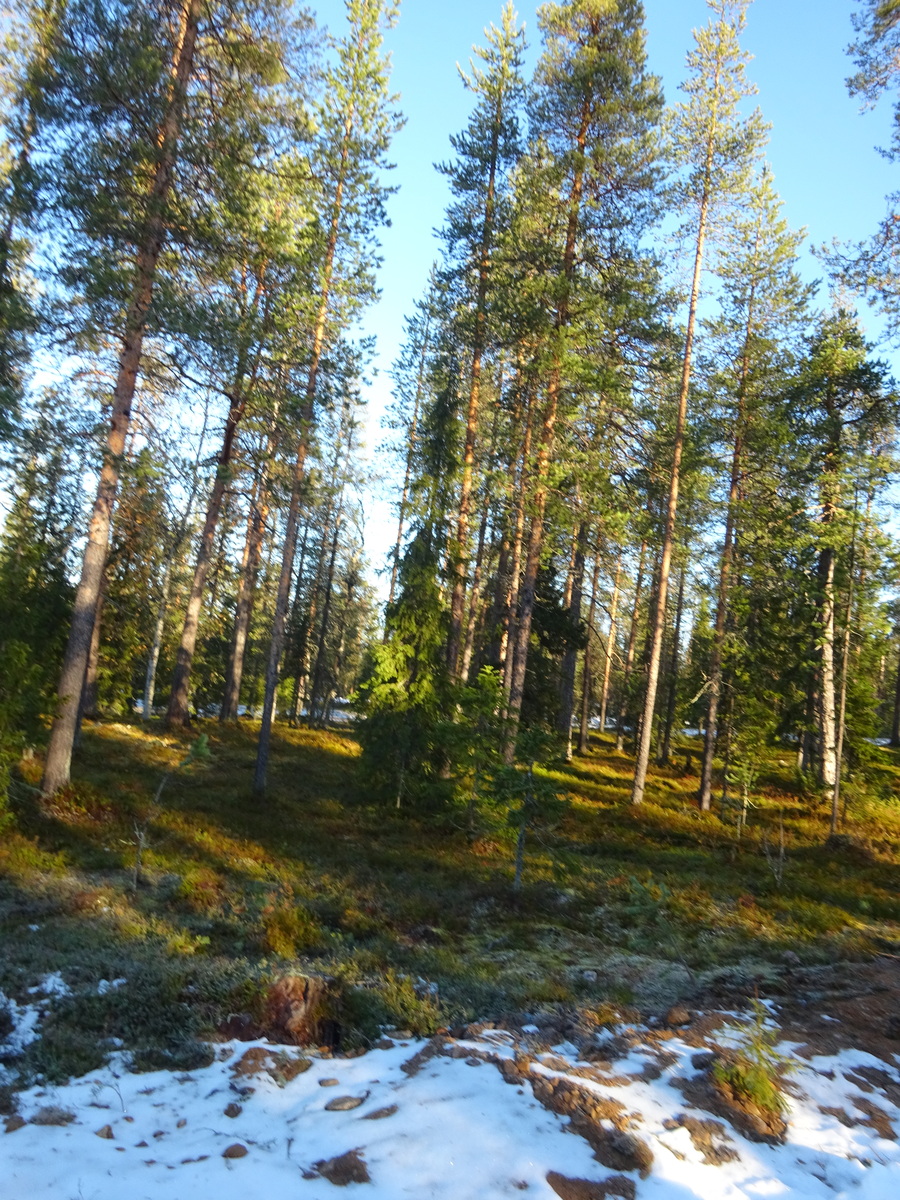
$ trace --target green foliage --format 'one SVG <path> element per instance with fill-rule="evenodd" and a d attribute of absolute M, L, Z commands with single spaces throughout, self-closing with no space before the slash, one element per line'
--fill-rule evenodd
<path fill-rule="evenodd" d="M 295 958 L 299 955 L 312 953 L 322 948 L 325 937 L 322 927 L 305 906 L 296 899 L 293 889 L 285 884 L 270 900 L 261 913 L 261 942 L 264 950 L 283 958 Z"/>
<path fill-rule="evenodd" d="M 433 549 L 425 532 L 415 536 L 400 570 L 401 596 L 388 613 L 385 640 L 371 650 L 370 662 L 355 700 L 363 718 L 358 728 L 365 769 L 376 793 L 399 808 L 407 801 L 432 807 L 447 788 L 441 786 L 441 774 L 446 775 L 447 762 L 443 738 L 450 701 L 450 688 L 443 653 L 447 624 L 446 608 L 435 578 Z"/>
<path fill-rule="evenodd" d="M 733 1055 L 713 1063 L 713 1076 L 719 1082 L 728 1085 L 740 1100 L 754 1104 L 768 1113 L 781 1116 L 788 1108 L 782 1088 L 782 1079 L 794 1068 L 791 1060 L 777 1049 L 778 1030 L 770 1028 L 768 1010 L 757 998 L 752 1001 L 753 1018 L 743 1026 L 741 1043 Z"/>
<path fill-rule="evenodd" d="M 416 985 L 410 977 L 389 969 L 368 987 L 352 985 L 352 971 L 341 995 L 337 1016 L 341 1026 L 343 1044 L 349 1049 L 359 1046 L 371 1046 L 387 1029 L 400 1029 L 418 1037 L 430 1035 L 441 1023 L 441 1008 L 432 991 L 424 984 Z"/>
<path fill-rule="evenodd" d="M 521 727 L 516 745 L 514 764 L 499 769 L 494 776 L 493 787 L 497 802 L 507 811 L 507 824 L 517 831 L 513 886 L 515 891 L 521 891 L 524 868 L 526 835 L 529 830 L 552 824 L 560 818 L 566 807 L 566 801 L 556 780 L 537 769 L 541 765 L 545 766 L 559 756 L 559 736 L 537 726 Z"/>
<path fill-rule="evenodd" d="M 453 719 L 447 722 L 443 738 L 457 783 L 458 797 L 466 806 L 468 835 L 474 836 L 477 830 L 480 806 L 496 797 L 495 778 L 502 761 L 500 755 L 505 739 L 505 723 L 501 715 L 502 694 L 502 680 L 498 671 L 491 667 L 482 667 L 474 684 L 458 686 L 454 691 L 456 706 Z"/>

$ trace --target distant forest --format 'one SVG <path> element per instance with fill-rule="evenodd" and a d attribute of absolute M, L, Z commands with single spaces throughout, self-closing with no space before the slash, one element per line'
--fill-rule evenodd
<path fill-rule="evenodd" d="M 403 122 L 389 79 L 391 29 L 402 16 L 389 0 L 347 0 L 344 26 L 325 31 L 306 8 L 284 0 L 17 0 L 3 16 L 0 165 L 0 795 L 25 752 L 45 752 L 43 795 L 68 787 L 82 721 L 135 712 L 176 729 L 206 718 L 253 721 L 259 738 L 253 794 L 264 796 L 274 721 L 324 725 L 353 712 L 371 792 L 386 804 L 428 811 L 462 801 L 473 814 L 485 792 L 521 797 L 521 827 L 555 799 L 533 768 L 589 749 L 592 731 L 607 731 L 635 759 L 631 802 L 642 802 L 649 764 L 670 762 L 688 727 L 700 810 L 729 788 L 748 794 L 766 749 L 779 744 L 804 785 L 829 799 L 833 828 L 879 737 L 900 746 L 900 555 L 891 523 L 900 396 L 886 364 L 862 333 L 854 303 L 874 303 L 889 337 L 898 331 L 900 218 L 892 212 L 868 242 L 822 256 L 831 289 L 808 286 L 797 268 L 803 238 L 783 219 L 742 40 L 749 0 L 709 0 L 708 22 L 693 34 L 680 89 L 667 99 L 646 65 L 644 11 L 638 0 L 566 0 L 539 8 L 540 58 L 526 77 L 524 32 L 511 2 L 496 15 L 462 80 L 471 108 L 439 167 L 450 187 L 440 255 L 407 322 L 386 424 L 397 533 L 388 563 L 366 561 L 364 529 L 371 480 L 360 428 L 372 348 L 359 323 L 378 295 L 379 238 L 391 189 L 391 140 Z M 849 87 L 865 103 L 895 90 L 900 43 L 899 0 L 860 0 Z M 371 580 L 383 570 L 386 606 Z"/>

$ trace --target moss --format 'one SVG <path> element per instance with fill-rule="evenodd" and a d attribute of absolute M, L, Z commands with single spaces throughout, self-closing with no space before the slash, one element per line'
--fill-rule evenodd
<path fill-rule="evenodd" d="M 159 813 L 147 809 L 161 773 L 182 757 L 194 732 L 169 736 L 157 725 L 120 720 L 86 727 L 73 788 L 47 810 L 32 787 L 16 790 L 14 826 L 0 844 L 0 989 L 19 999 L 47 971 L 61 971 L 80 999 L 55 1006 L 46 1028 L 45 1066 L 64 1072 L 94 1061 L 103 1038 L 119 1037 L 141 1054 L 176 1055 L 232 1012 L 252 1012 L 263 979 L 286 961 L 345 976 L 353 991 L 346 1022 L 362 1045 L 383 1023 L 429 1032 L 442 1021 L 494 1015 L 515 1008 L 618 1001 L 617 986 L 636 998 L 645 986 L 641 962 L 656 964 L 647 976 L 666 984 L 748 962 L 777 965 L 788 948 L 810 963 L 872 954 L 900 939 L 896 876 L 900 838 L 900 755 L 879 749 L 871 784 L 853 791 L 847 832 L 865 854 L 826 847 L 828 813 L 815 796 L 804 798 L 776 749 L 761 771 L 749 825 L 739 840 L 732 825 L 695 809 L 695 779 L 668 768 L 653 771 L 648 802 L 636 809 L 627 805 L 631 761 L 594 737 L 590 756 L 552 770 L 553 782 L 574 795 L 565 817 L 530 850 L 528 885 L 518 897 L 511 892 L 512 834 L 497 821 L 474 846 L 449 817 L 374 806 L 358 769 L 358 747 L 350 734 L 276 727 L 269 794 L 263 806 L 250 798 L 256 727 L 201 722 L 213 755 L 204 771 L 173 776 Z M 143 1037 L 114 998 L 98 1005 L 88 994 L 104 979 L 127 978 L 136 1012 L 164 1012 L 173 1029 Z M 775 885 L 762 842 L 776 835 L 784 822 L 786 868 L 780 889 Z M 135 817 L 147 824 L 142 887 L 131 891 Z M 637 975 L 601 973 L 590 983 L 583 974 L 603 962 L 632 963 Z M 419 977 L 436 982 L 440 1002 L 417 986 Z M 40 763 L 22 765 L 37 780 Z"/>

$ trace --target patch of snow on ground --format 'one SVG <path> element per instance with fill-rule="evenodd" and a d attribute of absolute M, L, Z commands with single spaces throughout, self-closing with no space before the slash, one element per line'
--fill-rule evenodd
<path fill-rule="evenodd" d="M 528 1050 L 526 1039 L 493 1029 L 459 1042 L 440 1040 L 457 1057 L 418 1055 L 418 1067 L 402 1068 L 429 1043 L 395 1043 L 357 1058 L 313 1058 L 310 1068 L 286 1083 L 264 1072 L 244 1077 L 233 1068 L 251 1046 L 279 1051 L 265 1043 L 228 1043 L 212 1066 L 185 1074 L 128 1074 L 122 1060 L 60 1088 L 34 1088 L 21 1095 L 20 1111 L 26 1120 L 50 1105 L 76 1114 L 73 1123 L 61 1126 L 26 1125 L 0 1137 L 0 1194 L 7 1200 L 122 1200 L 246 1200 L 249 1195 L 281 1200 L 329 1200 L 339 1194 L 315 1164 L 358 1150 L 371 1180 L 351 1187 L 362 1200 L 495 1200 L 525 1194 L 539 1200 L 559 1200 L 547 1179 L 548 1172 L 599 1182 L 617 1173 L 601 1166 L 582 1137 L 567 1131 L 568 1120 L 543 1108 L 525 1083 L 507 1083 L 494 1062 Z M 896 1069 L 860 1051 L 800 1061 L 793 1076 L 788 1139 L 783 1147 L 752 1143 L 728 1127 L 727 1136 L 740 1158 L 720 1166 L 706 1164 L 686 1129 L 670 1125 L 683 1112 L 704 1120 L 709 1114 L 689 1108 L 676 1082 L 697 1074 L 690 1060 L 698 1051 L 676 1035 L 664 1041 L 667 1063 L 658 1078 L 624 1078 L 657 1060 L 657 1048 L 643 1043 L 613 1065 L 614 1076 L 577 1061 L 567 1044 L 533 1060 L 531 1074 L 567 1078 L 586 1090 L 620 1102 L 631 1116 L 629 1128 L 651 1148 L 654 1162 L 646 1178 L 629 1172 L 638 1200 L 894 1200 L 900 1197 L 900 1147 L 886 1132 L 900 1128 L 900 1110 L 889 1097 L 900 1080 Z M 363 1098 L 361 1105 L 344 1111 L 328 1111 L 325 1105 L 339 1097 Z M 247 1149 L 244 1157 L 222 1157 L 235 1144 Z"/>
<path fill-rule="evenodd" d="M 0 991 L 0 1012 L 7 1015 L 12 1029 L 5 1038 L 0 1038 L 0 1059 L 10 1061 L 20 1056 L 26 1047 L 39 1037 L 38 1027 L 40 1016 L 40 1007 L 29 1005 L 20 1005 Z M 14 1081 L 15 1072 L 0 1060 L 0 1086 Z M 0 1177 L 2 1177 L 2 1168 L 0 1168 Z"/>
<path fill-rule="evenodd" d="M 41 995 L 47 997 L 66 997 L 71 995 L 71 990 L 61 975 L 56 971 L 43 977 L 38 984 L 28 989 L 29 995 Z"/>

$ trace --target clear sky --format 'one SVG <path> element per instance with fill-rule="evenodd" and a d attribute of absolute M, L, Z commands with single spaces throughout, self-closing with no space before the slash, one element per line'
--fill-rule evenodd
<path fill-rule="evenodd" d="M 755 56 L 748 73 L 760 90 L 756 101 L 772 127 L 768 155 L 790 225 L 808 229 L 810 245 L 863 238 L 874 230 L 885 209 L 885 195 L 900 188 L 900 165 L 887 162 L 875 148 L 890 141 L 891 104 L 862 115 L 843 83 L 853 67 L 844 50 L 852 37 L 851 15 L 855 0 L 756 0 L 750 7 L 743 45 Z M 391 228 L 383 233 L 384 264 L 380 274 L 381 300 L 368 316 L 365 329 L 377 336 L 380 373 L 370 392 L 373 422 L 369 441 L 375 442 L 378 413 L 390 394 L 385 372 L 396 355 L 401 338 L 403 318 L 421 292 L 438 248 L 433 230 L 441 224 L 447 199 L 446 183 L 432 165 L 449 156 L 448 136 L 465 125 L 471 100 L 458 78 L 456 63 L 466 64 L 486 25 L 498 20 L 503 0 L 402 0 L 400 22 L 389 36 L 394 82 L 407 123 L 395 141 L 393 182 L 400 190 L 390 203 Z M 709 12 L 704 0 L 645 0 L 650 68 L 661 76 L 667 101 L 676 100 L 692 29 L 707 22 Z M 377 568 L 394 536 L 394 519 L 386 503 L 374 501 L 367 531 L 368 551 Z M 311 0 L 320 22 L 339 34 L 343 23 L 344 0 Z M 529 60 L 533 62 L 539 51 L 535 0 L 524 0 L 516 6 L 530 42 Z M 821 278 L 820 266 L 808 255 L 805 269 L 809 278 Z M 870 336 L 877 335 L 877 323 L 872 321 Z"/>

